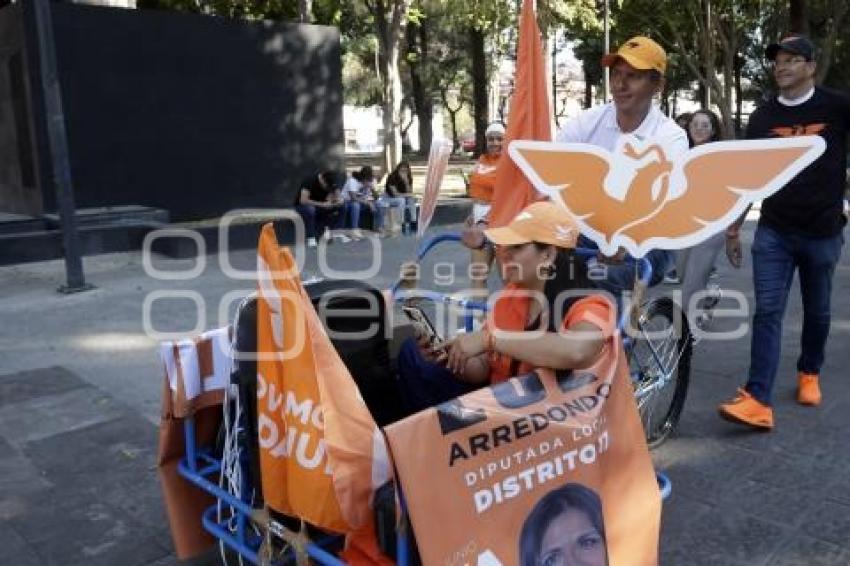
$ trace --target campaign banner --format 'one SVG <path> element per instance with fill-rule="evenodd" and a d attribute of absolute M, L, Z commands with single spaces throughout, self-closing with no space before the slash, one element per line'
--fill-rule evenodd
<path fill-rule="evenodd" d="M 795 137 L 715 142 L 699 145 L 680 155 L 660 143 L 630 134 L 621 136 L 614 151 L 583 143 L 553 143 L 529 140 L 515 140 L 510 143 L 508 152 L 511 158 L 539 192 L 548 196 L 568 211 L 580 226 L 582 234 L 592 239 L 604 254 L 613 255 L 621 246 L 637 258 L 653 249 L 685 249 L 696 245 L 724 230 L 742 215 L 752 203 L 772 196 L 822 154 L 826 146 L 823 137 L 812 135 Z"/>
<path fill-rule="evenodd" d="M 384 428 L 424 564 L 450 566 L 477 565 L 648 565 L 657 563 L 661 499 L 634 398 L 621 341 L 614 336 L 593 368 L 559 374 L 544 369 L 487 387 L 415 415 Z"/>

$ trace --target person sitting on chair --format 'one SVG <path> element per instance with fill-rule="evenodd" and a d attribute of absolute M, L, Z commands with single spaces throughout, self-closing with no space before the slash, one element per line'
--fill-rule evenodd
<path fill-rule="evenodd" d="M 565 297 L 562 292 L 593 288 L 584 271 L 584 262 L 572 253 L 579 230 L 569 214 L 552 202 L 538 202 L 526 207 L 508 226 L 486 230 L 486 237 L 496 245 L 496 256 L 507 288 L 495 299 L 492 315 L 483 329 L 463 334 L 440 346 L 432 347 L 427 337 L 418 336 L 418 341 L 408 340 L 402 346 L 398 361 L 401 394 L 409 414 L 448 400 L 487 384 L 498 383 L 540 367 L 562 370 L 587 367 L 596 361 L 615 328 L 615 307 L 606 297 L 592 292 L 585 296 Z M 530 341 L 527 332 L 540 332 L 539 336 Z"/>

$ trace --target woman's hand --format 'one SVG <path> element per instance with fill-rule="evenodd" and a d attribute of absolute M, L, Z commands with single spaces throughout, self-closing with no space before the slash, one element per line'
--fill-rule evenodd
<path fill-rule="evenodd" d="M 422 358 L 431 363 L 438 364 L 444 364 L 447 358 L 447 354 L 441 347 L 433 348 L 430 337 L 420 334 L 417 330 L 415 339 Z"/>
<path fill-rule="evenodd" d="M 466 366 L 468 360 L 481 354 L 486 351 L 486 339 L 485 332 L 477 332 L 461 334 L 452 340 L 444 344 L 442 347 L 447 354 L 447 360 L 446 365 L 454 374 L 463 376 Z"/>
<path fill-rule="evenodd" d="M 480 249 L 484 246 L 485 238 L 482 225 L 474 224 L 463 230 L 461 238 L 461 241 L 463 245 L 471 249 L 476 250 Z"/>

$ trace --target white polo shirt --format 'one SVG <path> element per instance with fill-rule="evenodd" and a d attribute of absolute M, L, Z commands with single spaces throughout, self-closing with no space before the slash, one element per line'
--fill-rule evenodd
<path fill-rule="evenodd" d="M 622 132 L 616 120 L 616 111 L 613 101 L 604 105 L 591 108 L 584 111 L 575 118 L 566 123 L 559 131 L 556 137 L 556 142 L 569 143 L 589 143 L 613 152 L 622 136 L 631 136 L 642 142 L 650 141 L 664 147 L 668 160 L 688 151 L 689 145 L 686 132 L 671 119 L 663 114 L 657 106 L 653 104 L 644 120 L 636 129 L 628 133 Z"/>

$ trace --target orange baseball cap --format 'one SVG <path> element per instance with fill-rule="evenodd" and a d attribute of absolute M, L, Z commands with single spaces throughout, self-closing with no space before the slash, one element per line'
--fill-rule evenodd
<path fill-rule="evenodd" d="M 506 226 L 484 230 L 488 239 L 497 245 L 519 245 L 534 242 L 548 244 L 563 248 L 574 248 L 579 235 L 579 230 L 574 220 L 568 212 L 551 201 L 535 202 L 524 209 Z"/>
<path fill-rule="evenodd" d="M 667 59 L 665 50 L 657 43 L 648 37 L 640 36 L 635 36 L 622 44 L 616 53 L 610 53 L 603 56 L 600 63 L 605 67 L 611 67 L 618 59 L 622 59 L 636 69 L 645 70 L 655 70 L 663 75 L 666 70 Z"/>

